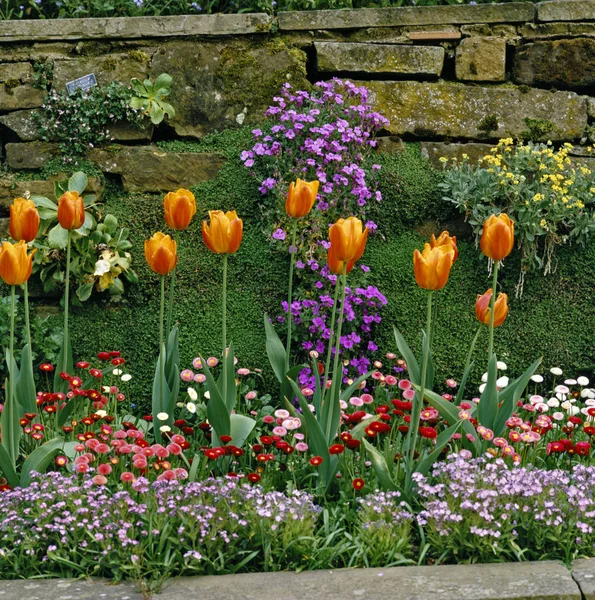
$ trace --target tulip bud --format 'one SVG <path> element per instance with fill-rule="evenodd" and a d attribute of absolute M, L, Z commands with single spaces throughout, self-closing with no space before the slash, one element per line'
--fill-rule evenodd
<path fill-rule="evenodd" d="M 365 248 L 369 231 L 367 227 L 364 229 L 361 221 L 355 217 L 350 217 L 347 219 L 340 219 L 330 227 L 329 236 L 333 253 L 337 261 L 346 262 L 354 262 L 360 259 Z"/>
<path fill-rule="evenodd" d="M 482 295 L 478 295 L 476 301 L 475 310 L 477 319 L 482 323 L 489 326 L 490 324 L 492 289 L 490 288 Z M 508 304 L 507 306 L 508 296 L 504 293 L 500 293 L 495 301 L 494 312 L 494 327 L 500 326 L 504 321 L 508 314 Z"/>
<path fill-rule="evenodd" d="M 492 215 L 484 222 L 482 235 L 480 245 L 483 254 L 495 261 L 500 261 L 510 254 L 514 245 L 514 222 L 504 212 L 497 216 Z"/>
<path fill-rule="evenodd" d="M 31 242 L 36 238 L 40 223 L 40 217 L 34 203 L 30 200 L 20 197 L 14 199 L 13 203 L 10 207 L 10 221 L 9 230 L 11 238 L 17 242 L 23 240 L 26 242 Z"/>
<path fill-rule="evenodd" d="M 150 268 L 155 272 L 163 276 L 168 274 L 175 268 L 178 259 L 176 243 L 169 235 L 165 235 L 161 232 L 156 232 L 151 239 L 145 241 L 144 247 L 146 260 Z"/>
<path fill-rule="evenodd" d="M 234 210 L 226 213 L 220 210 L 209 211 L 210 224 L 203 220 L 202 229 L 203 239 L 208 248 L 212 251 L 219 254 L 234 254 L 239 248 L 242 240 L 243 230 L 243 223 Z"/>
<path fill-rule="evenodd" d="M 32 258 L 36 250 L 34 250 L 29 254 L 27 254 L 27 245 L 25 241 L 21 240 L 16 244 L 12 244 L 8 242 L 3 242 L 0 248 L 0 276 L 7 285 L 20 285 L 24 283 L 29 279 L 32 269 Z"/>
<path fill-rule="evenodd" d="M 285 206 L 287 214 L 291 217 L 296 218 L 300 218 L 306 216 L 312 208 L 317 196 L 319 185 L 319 181 L 306 182 L 298 178 L 297 181 L 290 184 Z"/>
<path fill-rule="evenodd" d="M 430 244 L 426 243 L 424 247 L 423 253 L 416 249 L 413 256 L 414 262 L 414 271 L 417 285 L 424 289 L 434 291 L 441 289 L 446 285 L 455 256 L 455 251 L 451 245 L 442 245 L 431 248 Z"/>
<path fill-rule="evenodd" d="M 437 239 L 435 237 L 432 233 L 430 240 L 430 245 L 432 249 L 439 246 L 450 246 L 454 249 L 454 254 L 453 263 L 455 262 L 458 256 L 458 249 L 456 243 L 456 236 L 450 236 L 448 231 L 443 231 Z"/>
<path fill-rule="evenodd" d="M 165 196 L 164 201 L 165 220 L 169 227 L 176 230 L 184 230 L 189 224 L 196 211 L 196 204 L 194 195 L 188 190 L 180 188 L 175 192 L 170 192 Z"/>
<path fill-rule="evenodd" d="M 85 211 L 83 199 L 76 191 L 63 193 L 58 202 L 58 207 L 57 214 L 59 223 L 65 230 L 74 230 L 79 228 L 84 224 L 85 218 Z"/>

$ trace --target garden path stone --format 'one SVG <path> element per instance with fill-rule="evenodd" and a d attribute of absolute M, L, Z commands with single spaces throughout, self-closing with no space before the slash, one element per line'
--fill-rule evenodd
<path fill-rule="evenodd" d="M 52 580 L 24 580 L 0 581 L 0 600 L 103 600 L 143 600 L 144 596 L 138 592 L 135 583 L 125 583 L 113 585 L 104 580 L 73 580 L 54 579 Z"/>
<path fill-rule="evenodd" d="M 595 559 L 581 559 L 573 562 L 572 574 L 573 578 L 580 588 L 583 595 L 584 600 L 595 600 Z"/>

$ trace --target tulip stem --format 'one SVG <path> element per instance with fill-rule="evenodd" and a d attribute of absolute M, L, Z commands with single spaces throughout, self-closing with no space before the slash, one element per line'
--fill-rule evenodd
<path fill-rule="evenodd" d="M 285 371 L 287 373 L 289 369 L 291 343 L 292 327 L 292 315 L 291 310 L 293 286 L 293 276 L 296 250 L 295 246 L 296 242 L 297 226 L 297 219 L 294 219 L 292 230 L 292 236 L 289 250 L 290 252 L 290 267 L 289 274 L 288 297 L 287 324 L 287 337 L 286 348 Z"/>
<path fill-rule="evenodd" d="M 227 289 L 227 273 L 228 255 L 226 252 L 223 256 L 223 275 L 222 298 L 222 344 L 223 348 L 222 361 L 223 372 L 222 377 L 222 395 L 224 403 L 227 404 L 227 361 L 228 359 L 226 349 L 227 351 L 227 334 L 226 311 Z"/>
<path fill-rule="evenodd" d="M 335 329 L 336 309 L 338 301 L 338 296 L 341 286 L 341 282 L 339 276 L 337 276 L 335 287 L 330 325 L 330 330 L 328 347 L 326 361 L 321 393 L 321 397 L 324 398 L 328 379 L 331 360 L 333 340 Z"/>
<path fill-rule="evenodd" d="M 29 346 L 30 352 L 32 352 L 32 347 L 31 332 L 30 323 L 29 302 L 28 285 L 28 281 L 25 281 L 24 286 L 24 302 L 25 322 L 27 338 L 27 342 Z"/>
<path fill-rule="evenodd" d="M 65 279 L 64 312 L 63 353 L 63 359 L 61 367 L 62 372 L 67 372 L 69 351 L 68 347 L 69 345 L 69 303 L 70 281 L 71 244 L 71 231 L 68 229 L 67 236 L 66 270 Z"/>
<path fill-rule="evenodd" d="M 13 368 L 14 364 L 14 347 L 15 325 L 15 286 L 11 285 L 11 302 L 10 325 L 10 335 L 9 350 L 10 354 L 9 361 L 10 361 L 9 368 L 9 394 L 8 392 L 9 407 L 12 412 L 16 409 L 13 404 L 14 400 L 14 383 L 15 373 Z M 12 457 L 13 461 L 13 466 L 16 461 L 16 456 Z M 8 439 L 8 432 L 5 437 Z"/>
<path fill-rule="evenodd" d="M 160 310 L 159 327 L 160 351 L 161 353 L 161 348 L 164 342 L 164 326 L 165 292 L 165 276 L 161 276 L 160 281 Z"/>
<path fill-rule="evenodd" d="M 173 314 L 173 306 L 175 285 L 176 273 L 176 268 L 175 266 L 171 273 L 170 281 L 168 306 L 166 326 L 166 333 L 168 340 L 171 330 L 171 326 Z"/>
<path fill-rule="evenodd" d="M 433 291 L 429 291 L 427 303 L 426 342 L 422 350 L 422 365 L 421 376 L 419 384 L 419 392 L 414 399 L 411 414 L 411 418 L 407 440 L 407 453 L 409 454 L 408 469 L 411 474 L 413 465 L 415 450 L 417 443 L 420 416 L 425 394 L 425 387 L 430 351 L 430 337 L 429 332 L 431 331 L 433 314 L 432 309 Z"/>
<path fill-rule="evenodd" d="M 342 377 L 342 368 L 339 374 L 339 360 L 342 326 L 344 314 L 346 289 L 346 274 L 347 264 L 346 260 L 343 264 L 342 284 L 341 305 L 335 344 L 335 353 L 332 376 L 330 402 L 334 402 L 339 403 L 339 396 Z M 335 431 L 329 431 L 332 420 L 328 418 L 327 425 L 327 441 L 330 443 L 336 433 Z M 339 406 L 335 406 L 336 410 L 340 411 Z"/>
<path fill-rule="evenodd" d="M 494 261 L 493 276 L 492 288 L 492 292 L 490 304 L 490 324 L 489 335 L 488 358 L 488 364 L 493 354 L 494 327 L 496 292 L 498 275 L 499 265 L 499 261 Z"/>

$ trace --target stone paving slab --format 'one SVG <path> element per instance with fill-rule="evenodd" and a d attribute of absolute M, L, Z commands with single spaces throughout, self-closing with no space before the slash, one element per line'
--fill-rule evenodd
<path fill-rule="evenodd" d="M 573 565 L 572 574 L 573 578 L 580 588 L 583 595 L 583 600 L 595 600 L 595 559 L 582 559 L 574 562 Z"/>
<path fill-rule="evenodd" d="M 382 569 L 345 569 L 330 571 L 310 571 L 299 573 L 256 573 L 233 575 L 179 578 L 165 584 L 160 594 L 153 596 L 157 600 L 286 600 L 350 600 L 581 600 L 581 593 L 569 570 L 559 562 L 545 561 L 541 562 L 427 567 L 397 567 Z M 0 600 L 139 600 L 143 597 L 132 583 L 109 586 L 103 580 L 92 583 L 84 581 L 39 580 L 0 582 Z M 591 565 L 581 565 L 581 573 L 595 573 Z M 586 595 L 584 600 L 593 600 L 593 596 Z"/>

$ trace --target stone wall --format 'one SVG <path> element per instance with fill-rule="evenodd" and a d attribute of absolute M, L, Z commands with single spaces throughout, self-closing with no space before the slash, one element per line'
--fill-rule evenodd
<path fill-rule="evenodd" d="M 591 120 L 595 118 L 595 0 L 556 0 L 548 2 L 370 9 L 281 13 L 275 20 L 263 14 L 63 20 L 59 21 L 0 21 L 0 137 L 2 153 L 10 169 L 19 170 L 37 169 L 59 152 L 55 145 L 39 142 L 30 112 L 41 108 L 45 92 L 34 86 L 36 70 L 53 70 L 53 89 L 63 90 L 66 82 L 93 72 L 100 84 L 168 73 L 175 79 L 171 100 L 178 113 L 169 124 L 139 132 L 126 127 L 114 128 L 115 146 L 105 150 L 93 150 L 89 156 L 105 172 L 121 178 L 126 191 L 161 191 L 214 177 L 225 157 L 211 154 L 165 153 L 151 142 L 165 137 L 199 139 L 210 132 L 257 122 L 284 81 L 302 89 L 321 79 L 344 76 L 370 87 L 374 106 L 391 120 L 386 135 L 421 141 L 423 150 L 433 162 L 443 155 L 482 155 L 500 136 L 572 142 L 578 146 L 588 140 Z M 0 178 L 0 212 L 18 192 L 43 193 L 42 182 L 24 181 L 21 173 L 18 178 Z"/>

